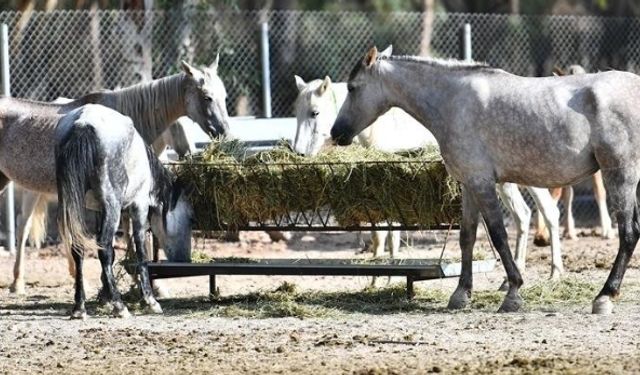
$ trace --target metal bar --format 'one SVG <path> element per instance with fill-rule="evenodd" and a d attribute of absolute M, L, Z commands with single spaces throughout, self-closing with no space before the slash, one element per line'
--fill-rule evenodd
<path fill-rule="evenodd" d="M 271 96 L 270 65 L 269 38 L 268 23 L 263 21 L 260 26 L 261 57 L 262 77 L 263 99 L 264 118 L 272 118 Z"/>
<path fill-rule="evenodd" d="M 218 295 L 216 284 L 216 276 L 215 274 L 211 274 L 210 276 L 209 274 L 209 297 L 211 300 L 215 299 Z"/>
<path fill-rule="evenodd" d="M 467 23 L 463 25 L 462 48 L 462 58 L 467 61 L 472 61 L 472 55 L 471 28 L 471 24 Z"/>
<path fill-rule="evenodd" d="M 9 37 L 7 24 L 2 24 L 0 28 L 0 60 L 2 80 L 2 95 L 8 97 L 10 96 L 10 80 L 9 57 Z M 6 247 L 11 253 L 15 253 L 15 218 L 14 195 L 14 186 L 13 182 L 9 182 L 5 188 L 6 210 Z"/>
<path fill-rule="evenodd" d="M 412 300 L 415 296 L 414 284 L 414 280 L 413 276 L 409 275 L 407 277 L 407 288 L 406 286 L 407 292 L 407 298 L 408 300 Z"/>
<path fill-rule="evenodd" d="M 438 230 L 459 229 L 459 224 L 443 224 L 427 226 L 411 225 L 405 225 L 401 224 L 395 225 L 389 225 L 385 224 L 372 226 L 372 225 L 343 226 L 335 225 L 321 225 L 305 226 L 304 223 L 296 223 L 288 225 L 269 224 L 255 225 L 249 224 L 231 228 L 232 227 L 222 224 L 215 228 L 195 228 L 195 230 L 208 231 L 226 231 L 230 230 L 251 231 L 287 231 L 310 232 L 323 232 L 346 231 L 360 231 L 383 230 L 398 230 L 411 231 Z"/>

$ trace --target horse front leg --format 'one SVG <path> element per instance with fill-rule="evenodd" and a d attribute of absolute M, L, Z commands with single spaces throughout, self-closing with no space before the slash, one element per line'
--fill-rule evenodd
<path fill-rule="evenodd" d="M 479 210 L 472 195 L 464 185 L 462 188 L 462 215 L 459 244 L 460 242 L 462 269 L 457 288 L 449 299 L 448 309 L 461 309 L 467 306 L 472 292 L 473 281 L 472 266 L 473 248 L 476 240 L 479 217 Z"/>
<path fill-rule="evenodd" d="M 135 245 L 136 263 L 136 270 L 139 277 L 140 287 L 144 301 L 145 301 L 149 310 L 153 313 L 160 314 L 163 312 L 161 307 L 154 297 L 150 281 L 147 264 L 148 258 L 147 259 L 148 250 L 146 238 L 146 228 L 148 207 L 144 207 L 134 204 L 131 209 L 131 215 L 133 226 L 133 237 Z"/>
<path fill-rule="evenodd" d="M 25 190 L 22 196 L 21 211 L 17 221 L 17 232 L 19 241 L 19 244 L 14 265 L 14 280 L 10 287 L 10 292 L 20 295 L 25 294 L 25 282 L 24 278 L 25 270 L 25 260 L 26 244 L 30 230 L 32 225 L 34 209 L 39 198 L 39 194 L 33 193 L 29 191 Z"/>
<path fill-rule="evenodd" d="M 499 254 L 506 272 L 509 284 L 509 288 L 504 300 L 498 312 L 514 312 L 519 310 L 523 303 L 518 291 L 522 284 L 523 280 L 514 260 L 509 247 L 507 234 L 494 182 L 487 178 L 482 177 L 468 180 L 465 185 L 473 197 L 487 225 L 490 237 L 493 244 Z M 463 268 L 468 268 L 467 273 L 471 273 L 471 257 L 472 249 L 469 249 L 467 256 L 466 265 L 463 251 Z"/>
<path fill-rule="evenodd" d="M 636 190 L 640 177 L 634 168 L 625 169 L 617 168 L 613 169 L 602 169 L 604 183 L 607 189 L 609 205 L 617 220 L 619 232 L 619 249 L 610 273 L 602 289 L 593 302 L 592 312 L 596 314 L 610 314 L 613 310 L 612 300 L 618 296 L 621 284 L 628 264 L 640 237 L 640 215 L 637 204 Z"/>
<path fill-rule="evenodd" d="M 553 198 L 547 189 L 532 187 L 527 187 L 528 190 L 536 203 L 539 214 L 543 217 L 548 228 L 551 241 L 551 252 L 552 256 L 551 279 L 559 278 L 564 271 L 561 252 L 561 245 L 559 229 L 559 219 L 560 213 L 557 205 Z M 525 271 L 522 267 L 520 270 Z"/>
<path fill-rule="evenodd" d="M 612 221 L 608 211 L 608 208 L 606 199 L 607 195 L 604 186 L 602 175 L 601 171 L 597 171 L 592 177 L 593 178 L 594 194 L 596 201 L 598 205 L 601 224 L 602 232 L 602 237 L 606 239 L 611 239 L 615 237 L 614 231 L 612 227 Z"/>

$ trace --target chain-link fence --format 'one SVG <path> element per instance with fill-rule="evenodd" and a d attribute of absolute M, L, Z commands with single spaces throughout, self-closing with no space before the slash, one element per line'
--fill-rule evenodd
<path fill-rule="evenodd" d="M 192 9 L 180 11 L 127 12 L 123 11 L 61 11 L 24 13 L 0 12 L 0 21 L 9 24 L 12 96 L 51 101 L 58 97 L 77 97 L 94 90 L 127 86 L 152 77 L 158 77 L 177 72 L 180 60 L 184 59 L 198 64 L 209 64 L 220 53 L 220 73 L 227 87 L 229 112 L 233 115 L 262 115 L 262 78 L 259 31 L 261 22 L 269 24 L 272 105 L 274 117 L 291 116 L 297 91 L 292 75 L 297 74 L 307 80 L 330 75 L 335 82 L 345 80 L 353 65 L 372 44 L 383 48 L 393 43 L 395 54 L 418 54 L 424 37 L 429 34 L 431 56 L 454 58 L 460 55 L 459 31 L 464 22 L 472 25 L 473 55 L 475 59 L 520 75 L 533 76 L 549 75 L 553 67 L 579 63 L 589 71 L 609 69 L 636 71 L 640 70 L 640 19 L 566 16 L 525 16 L 439 13 L 434 15 L 431 30 L 425 30 L 425 16 L 419 13 L 308 12 L 292 11 L 246 12 L 220 12 L 213 10 Z M 589 183 L 586 188 L 578 188 L 575 210 L 579 224 L 590 224 L 596 221 L 597 210 L 591 196 Z"/>

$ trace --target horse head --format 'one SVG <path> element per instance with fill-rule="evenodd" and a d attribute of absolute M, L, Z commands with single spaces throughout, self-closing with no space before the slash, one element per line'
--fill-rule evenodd
<path fill-rule="evenodd" d="M 179 180 L 175 180 L 172 184 L 169 196 L 162 204 L 162 209 L 153 211 L 151 217 L 151 225 L 154 232 L 169 261 L 176 262 L 191 262 L 191 242 L 193 215 L 193 210 L 188 197 L 190 193 L 188 188 Z"/>
<path fill-rule="evenodd" d="M 330 132 L 331 128 L 336 118 L 342 102 L 338 100 L 337 96 L 330 77 L 326 76 L 323 80 L 318 79 L 306 83 L 300 76 L 295 76 L 296 83 L 299 93 L 297 98 L 295 107 L 297 122 L 296 134 L 294 144 L 294 150 L 303 155 L 313 156 L 319 153 L 325 145 L 331 139 Z"/>
<path fill-rule="evenodd" d="M 347 97 L 339 112 L 336 120 L 330 132 L 332 139 L 339 145 L 348 145 L 352 143 L 354 137 L 370 125 L 381 115 L 389 110 L 392 106 L 379 83 L 381 73 L 384 71 L 384 58 L 391 56 L 392 48 L 391 46 L 379 53 L 376 47 L 371 48 L 362 60 L 358 62 L 351 72 L 347 86 L 348 92 Z"/>
<path fill-rule="evenodd" d="M 194 67 L 183 61 L 182 62 L 182 69 L 185 73 L 186 83 L 184 90 L 184 97 L 187 116 L 197 123 L 198 123 L 202 130 L 213 138 L 219 135 L 226 135 L 229 130 L 229 118 L 226 105 L 226 98 L 227 94 L 224 85 L 217 72 L 219 58 L 218 54 L 216 60 L 210 66 L 199 69 Z"/>

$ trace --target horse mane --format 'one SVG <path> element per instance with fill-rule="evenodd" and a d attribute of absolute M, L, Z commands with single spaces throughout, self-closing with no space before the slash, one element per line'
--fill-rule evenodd
<path fill-rule="evenodd" d="M 146 143 L 151 143 L 175 120 L 185 112 L 183 96 L 184 92 L 183 84 L 186 75 L 182 73 L 173 75 L 151 81 L 138 84 L 118 90 L 98 92 L 87 95 L 79 100 L 97 100 L 98 103 L 102 102 L 120 112 L 132 118 L 134 125 Z M 106 104 L 109 100 L 113 103 Z"/>
<path fill-rule="evenodd" d="M 473 61 L 465 61 L 453 59 L 444 59 L 428 57 L 423 57 L 411 55 L 396 55 L 394 56 L 378 56 L 377 61 L 383 60 L 415 63 L 440 68 L 446 68 L 447 70 L 458 71 L 494 70 L 492 67 L 485 63 Z M 349 80 L 352 80 L 359 73 L 363 66 L 362 62 L 358 61 L 352 70 L 349 76 Z"/>
<path fill-rule="evenodd" d="M 177 194 L 173 194 L 176 177 L 173 173 L 163 166 L 160 160 L 159 160 L 150 146 L 145 145 L 148 160 L 153 183 L 152 195 L 156 198 L 156 201 L 163 203 L 163 219 L 166 215 L 167 211 L 175 206 L 177 199 Z"/>

